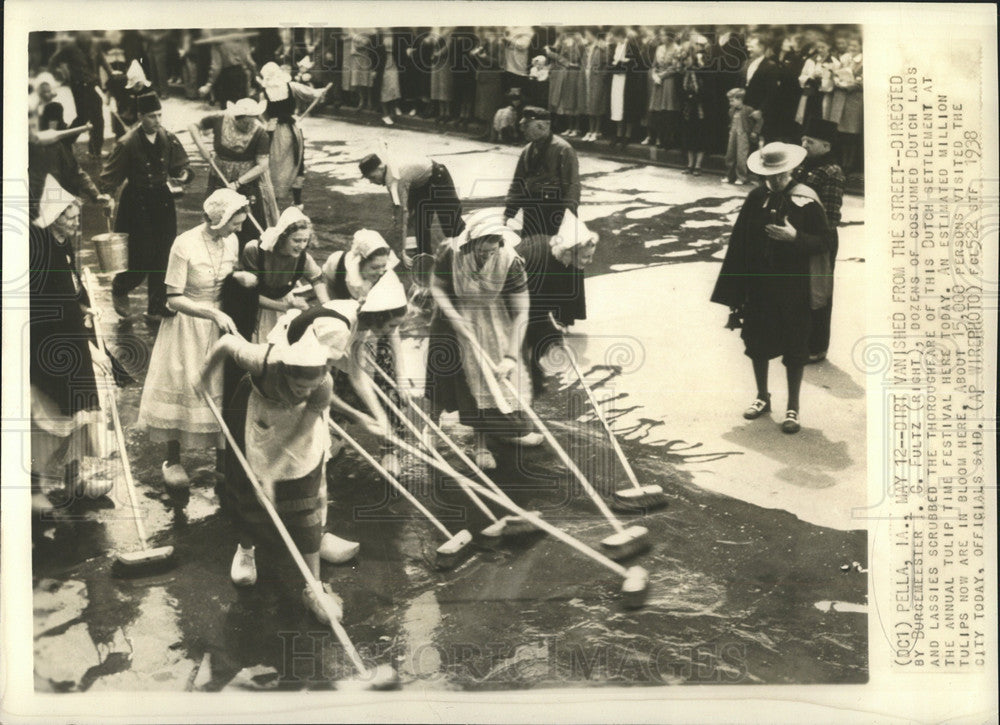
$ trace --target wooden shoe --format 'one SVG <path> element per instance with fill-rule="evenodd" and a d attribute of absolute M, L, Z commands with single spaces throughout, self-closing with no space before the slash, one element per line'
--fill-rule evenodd
<path fill-rule="evenodd" d="M 748 420 L 754 420 L 758 418 L 762 415 L 771 411 L 770 395 L 765 399 L 757 398 L 743 413 L 743 417 Z"/>
<path fill-rule="evenodd" d="M 303 591 L 303 602 L 308 610 L 323 624 L 329 624 L 330 620 L 325 609 L 323 608 L 310 587 L 307 585 Z M 334 612 L 338 621 L 341 621 L 343 616 L 343 603 L 339 596 L 333 593 L 329 585 L 325 583 L 323 585 L 324 595 Z"/>
<path fill-rule="evenodd" d="M 402 472 L 400 462 L 398 457 L 393 451 L 382 456 L 380 463 L 383 468 L 394 478 L 399 478 Z"/>
<path fill-rule="evenodd" d="M 230 576 L 234 585 L 242 587 L 251 586 L 257 583 L 257 573 L 255 561 L 255 547 L 244 549 L 242 546 L 238 545 L 236 553 L 232 562 Z"/>
<path fill-rule="evenodd" d="M 494 470 L 498 467 L 495 459 L 491 452 L 485 448 L 474 450 L 473 455 L 474 461 L 477 467 L 484 471 L 490 470 Z"/>
<path fill-rule="evenodd" d="M 336 536 L 331 533 L 327 532 L 322 535 L 320 549 L 320 558 L 324 561 L 329 563 L 338 564 L 347 562 L 355 558 L 360 550 L 360 543 L 346 540 Z"/>
<path fill-rule="evenodd" d="M 789 408 L 786 412 L 785 418 L 781 425 L 782 432 L 789 434 L 793 434 L 799 432 L 801 428 L 798 418 L 798 412 Z"/>
<path fill-rule="evenodd" d="M 164 481 L 167 487 L 172 488 L 190 488 L 190 480 L 187 473 L 181 464 L 177 463 L 170 465 L 164 460 L 161 469 Z"/>

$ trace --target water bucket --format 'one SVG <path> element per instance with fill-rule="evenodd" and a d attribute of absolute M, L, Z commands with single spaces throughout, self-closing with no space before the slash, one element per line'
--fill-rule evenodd
<path fill-rule="evenodd" d="M 107 273 L 115 273 L 128 270 L 128 233 L 109 232 L 97 235 L 92 238 L 96 251 L 98 262 L 102 272 Z"/>

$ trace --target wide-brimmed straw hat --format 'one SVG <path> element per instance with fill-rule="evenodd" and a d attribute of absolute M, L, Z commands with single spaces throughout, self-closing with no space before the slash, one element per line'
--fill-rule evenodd
<path fill-rule="evenodd" d="M 760 176 L 773 176 L 793 169 L 799 166 L 805 158 L 807 152 L 802 146 L 778 142 L 774 142 L 751 154 L 747 160 L 747 166 L 750 171 Z"/>

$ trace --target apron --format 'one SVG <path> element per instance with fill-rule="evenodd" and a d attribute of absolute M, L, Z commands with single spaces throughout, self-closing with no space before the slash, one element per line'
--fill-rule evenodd
<path fill-rule="evenodd" d="M 326 413 L 318 419 L 312 427 L 294 439 L 289 440 L 288 433 L 296 428 L 303 414 L 306 403 L 290 404 L 267 398 L 260 392 L 258 381 L 254 380 L 248 403 L 245 436 L 245 449 L 248 462 L 262 484 L 266 486 L 281 481 L 303 478 L 324 461 L 331 444 Z M 269 366 L 264 375 L 275 373 L 275 368 Z"/>
<path fill-rule="evenodd" d="M 499 363 L 508 348 L 508 341 L 513 331 L 513 319 L 502 296 L 502 290 L 509 270 L 517 255 L 513 248 L 502 246 L 477 272 L 473 253 L 462 254 L 456 238 L 453 256 L 452 271 L 456 296 L 455 305 L 458 311 L 476 333 L 477 342 L 494 364 Z M 486 381 L 479 356 L 462 334 L 456 334 L 462 355 L 463 369 L 470 391 L 479 409 L 496 409 L 498 405 Z M 527 369 L 521 358 L 511 380 L 524 400 L 530 400 L 530 387 Z M 503 383 L 499 387 L 508 405 L 514 410 L 520 410 L 520 404 Z"/>

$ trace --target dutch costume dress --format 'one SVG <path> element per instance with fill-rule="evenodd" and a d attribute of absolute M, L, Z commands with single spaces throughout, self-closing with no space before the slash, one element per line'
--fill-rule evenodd
<path fill-rule="evenodd" d="M 220 327 L 210 319 L 179 313 L 162 323 L 154 345 L 140 403 L 138 425 L 149 430 L 150 439 L 155 442 L 177 440 L 186 448 L 201 448 L 222 445 L 221 430 L 208 405 L 192 385 L 191 380 L 201 368 L 212 347 L 221 335 Z M 216 240 L 208 234 L 207 225 L 203 224 L 177 237 L 171 249 L 165 280 L 167 286 L 182 290 L 185 298 L 219 308 L 223 283 L 236 266 L 238 258 L 238 242 L 235 234 Z M 223 406 L 223 370 L 219 368 L 208 383 L 207 389 L 218 406 Z"/>

